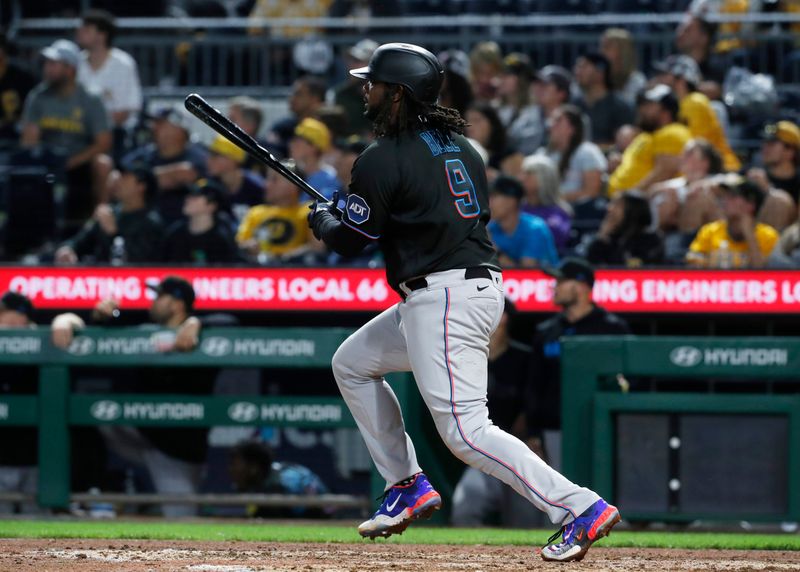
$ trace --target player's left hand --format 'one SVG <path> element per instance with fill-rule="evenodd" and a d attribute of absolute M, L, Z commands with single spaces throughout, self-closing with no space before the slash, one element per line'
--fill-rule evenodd
<path fill-rule="evenodd" d="M 330 217 L 336 218 L 335 214 L 336 212 L 335 203 L 331 201 L 327 202 L 315 202 L 309 205 L 310 211 L 308 217 L 308 223 L 314 235 L 318 240 L 321 239 L 319 229 L 322 222 Z"/>

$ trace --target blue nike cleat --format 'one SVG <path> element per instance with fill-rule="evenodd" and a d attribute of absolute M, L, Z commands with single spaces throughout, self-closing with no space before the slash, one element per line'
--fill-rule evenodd
<path fill-rule="evenodd" d="M 415 520 L 421 518 L 429 519 L 433 512 L 441 508 L 442 502 L 441 497 L 438 492 L 434 490 L 424 473 L 417 473 L 410 484 L 393 486 L 385 493 L 382 504 L 370 519 L 364 522 L 358 527 L 358 531 L 361 536 L 373 539 L 377 537 L 388 537 L 394 534 L 400 534 Z"/>
<path fill-rule="evenodd" d="M 541 550 L 541 555 L 544 560 L 565 562 L 582 560 L 593 543 L 601 538 L 610 534 L 611 530 L 621 519 L 618 509 L 600 499 L 570 523 L 564 526 L 549 539 L 547 545 Z M 561 541 L 557 542 L 560 535 Z"/>

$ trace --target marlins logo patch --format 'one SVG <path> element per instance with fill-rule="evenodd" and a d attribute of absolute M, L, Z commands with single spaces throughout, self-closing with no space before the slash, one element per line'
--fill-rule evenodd
<path fill-rule="evenodd" d="M 361 197 L 354 194 L 348 195 L 346 206 L 346 210 L 348 214 L 348 219 L 355 224 L 362 224 L 368 220 L 370 213 L 370 209 L 365 200 Z"/>

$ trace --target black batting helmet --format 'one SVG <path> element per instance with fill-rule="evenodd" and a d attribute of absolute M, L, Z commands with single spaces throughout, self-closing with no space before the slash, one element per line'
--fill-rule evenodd
<path fill-rule="evenodd" d="M 391 43 L 382 45 L 375 50 L 366 67 L 351 70 L 350 74 L 361 79 L 401 85 L 410 91 L 413 97 L 424 103 L 435 103 L 438 97 L 444 74 L 443 68 L 435 55 L 423 48 L 415 45 L 403 43 Z"/>

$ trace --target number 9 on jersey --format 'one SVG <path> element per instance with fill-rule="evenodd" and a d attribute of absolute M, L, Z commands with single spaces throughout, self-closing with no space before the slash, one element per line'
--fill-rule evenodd
<path fill-rule="evenodd" d="M 457 198 L 454 202 L 457 210 L 462 218 L 474 218 L 480 213 L 480 209 L 474 185 L 462 161 L 458 159 L 450 159 L 445 162 L 445 168 L 447 175 L 449 187 L 452 195 Z"/>

